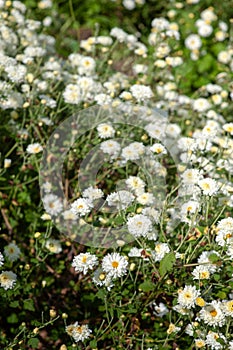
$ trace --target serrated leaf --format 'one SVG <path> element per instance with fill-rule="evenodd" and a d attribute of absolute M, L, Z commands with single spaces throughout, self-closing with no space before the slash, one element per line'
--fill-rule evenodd
<path fill-rule="evenodd" d="M 38 348 L 39 340 L 38 338 L 30 338 L 27 343 L 27 345 L 32 347 L 33 348 L 37 349 Z"/>
<path fill-rule="evenodd" d="M 27 299 L 23 301 L 23 305 L 25 310 L 34 311 L 35 311 L 35 309 L 34 304 L 32 299 Z"/>
<path fill-rule="evenodd" d="M 155 284 L 149 280 L 147 281 L 145 281 L 139 285 L 139 290 L 143 291 L 144 292 L 149 292 L 154 290 L 155 288 Z"/>
<path fill-rule="evenodd" d="M 17 308 L 19 305 L 19 301 L 13 301 L 8 305 L 13 308 Z"/>
<path fill-rule="evenodd" d="M 169 252 L 171 253 L 166 254 L 162 260 L 160 262 L 159 271 L 161 276 L 163 276 L 167 273 L 171 271 L 172 271 L 174 264 L 176 260 L 175 255 L 173 252 Z"/>
<path fill-rule="evenodd" d="M 219 261 L 219 256 L 217 254 L 213 253 L 211 253 L 208 258 L 209 259 L 211 263 L 215 263 L 215 262 Z"/>

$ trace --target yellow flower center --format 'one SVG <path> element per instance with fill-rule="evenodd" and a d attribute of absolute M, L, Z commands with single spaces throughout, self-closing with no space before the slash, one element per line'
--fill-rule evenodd
<path fill-rule="evenodd" d="M 212 317 L 216 317 L 217 316 L 217 312 L 214 308 L 214 310 L 210 311 L 210 313 Z"/>
<path fill-rule="evenodd" d="M 120 265 L 119 264 L 117 261 L 113 261 L 112 263 L 112 267 L 115 268 L 116 268 Z"/>
<path fill-rule="evenodd" d="M 86 263 L 87 259 L 87 256 L 85 254 L 82 258 L 82 262 L 85 263 Z"/>

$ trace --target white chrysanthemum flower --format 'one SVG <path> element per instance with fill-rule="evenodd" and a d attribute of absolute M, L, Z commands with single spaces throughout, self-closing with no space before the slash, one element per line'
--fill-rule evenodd
<path fill-rule="evenodd" d="M 95 100 L 97 104 L 102 106 L 103 105 L 107 105 L 111 104 L 112 100 L 111 96 L 107 95 L 109 94 L 102 93 L 98 93 L 100 94 L 95 95 L 94 101 Z"/>
<path fill-rule="evenodd" d="M 90 199 L 84 198 L 78 198 L 78 199 L 74 201 L 71 205 L 71 211 L 78 216 L 84 216 L 90 213 L 91 209 L 93 208 L 93 204 L 91 200 L 90 202 Z"/>
<path fill-rule="evenodd" d="M 112 140 L 108 140 L 101 143 L 100 148 L 103 152 L 110 155 L 113 159 L 118 157 L 119 154 L 121 150 L 121 146 L 120 145 L 117 141 Z"/>
<path fill-rule="evenodd" d="M 198 181 L 198 183 L 199 187 L 201 188 L 204 195 L 212 196 L 213 195 L 217 194 L 219 187 L 217 183 L 214 179 L 209 178 L 205 178 Z"/>
<path fill-rule="evenodd" d="M 121 191 L 110 193 L 112 194 L 108 195 L 106 199 L 109 206 L 115 206 L 118 210 L 122 210 L 126 209 L 129 205 L 131 205 L 135 198 L 133 194 L 130 192 L 125 190 L 121 190 Z"/>
<path fill-rule="evenodd" d="M 225 123 L 223 126 L 223 130 L 231 134 L 232 136 L 233 134 L 233 123 L 232 122 L 230 123 Z"/>
<path fill-rule="evenodd" d="M 195 345 L 197 349 L 202 348 L 204 348 L 206 344 L 205 340 L 201 339 L 202 338 L 198 338 L 193 341 L 195 341 Z"/>
<path fill-rule="evenodd" d="M 185 185 L 195 185 L 197 184 L 200 179 L 201 181 L 202 176 L 200 172 L 200 170 L 196 169 L 187 169 L 181 174 L 182 182 Z"/>
<path fill-rule="evenodd" d="M 111 137 L 114 137 L 115 133 L 115 131 L 113 127 L 109 124 L 105 123 L 101 123 L 103 124 L 98 125 L 97 129 L 99 137 L 103 139 Z"/>
<path fill-rule="evenodd" d="M 154 204 L 155 200 L 155 198 L 152 193 L 146 192 L 142 193 L 137 196 L 137 201 L 139 204 L 146 205 L 150 205 Z"/>
<path fill-rule="evenodd" d="M 153 259 L 156 261 L 161 261 L 164 257 L 166 254 L 170 252 L 170 249 L 167 243 L 159 243 L 155 245 L 155 249 L 152 253 Z"/>
<path fill-rule="evenodd" d="M 79 325 L 79 323 L 78 322 L 74 322 L 76 323 L 66 326 L 66 331 L 69 335 L 73 337 L 76 343 L 77 342 L 82 341 L 82 342 L 90 337 L 90 334 L 93 332 L 89 329 L 88 325 Z"/>
<path fill-rule="evenodd" d="M 136 176 L 129 176 L 129 178 L 125 181 L 128 188 L 133 191 L 137 194 L 140 194 L 144 192 L 145 184 L 145 182 L 140 178 Z"/>
<path fill-rule="evenodd" d="M 43 148 L 39 143 L 36 143 L 28 145 L 26 151 L 30 154 L 36 154 L 44 150 L 43 149 Z"/>
<path fill-rule="evenodd" d="M 151 220 L 157 224 L 159 223 L 160 216 L 160 212 L 159 211 L 152 207 L 147 207 L 142 209 L 142 214 L 149 217 Z"/>
<path fill-rule="evenodd" d="M 150 137 L 153 138 L 160 140 L 165 136 L 166 125 L 165 124 L 161 122 L 162 123 L 150 123 L 144 127 Z"/>
<path fill-rule="evenodd" d="M 194 99 L 193 105 L 193 109 L 198 112 L 204 112 L 211 108 L 211 105 L 207 99 L 203 98 L 199 98 L 195 100 Z"/>
<path fill-rule="evenodd" d="M 5 290 L 12 289 L 16 283 L 17 275 L 11 271 L 2 271 L 2 273 L 0 275 L 0 286 L 4 288 Z"/>
<path fill-rule="evenodd" d="M 57 254 L 61 252 L 62 250 L 61 244 L 58 240 L 49 238 L 45 243 L 45 247 L 52 253 Z"/>
<path fill-rule="evenodd" d="M 70 210 L 65 210 L 62 214 L 63 218 L 68 221 L 69 220 L 76 220 L 77 218 L 77 216 Z"/>
<path fill-rule="evenodd" d="M 221 302 L 215 300 L 210 303 L 208 303 L 200 310 L 199 314 L 198 319 L 205 321 L 203 322 L 211 326 L 217 326 L 221 327 L 225 324 L 226 320 L 221 308 Z"/>
<path fill-rule="evenodd" d="M 0 251 L 0 267 L 3 266 L 4 262 L 4 257 Z"/>
<path fill-rule="evenodd" d="M 63 97 L 66 103 L 73 104 L 79 104 L 82 100 L 82 93 L 79 85 L 75 84 L 68 84 L 65 89 L 63 93 Z"/>
<path fill-rule="evenodd" d="M 230 301 L 223 301 L 221 305 L 221 308 L 225 316 L 229 316 L 233 317 L 233 300 L 228 300 Z"/>
<path fill-rule="evenodd" d="M 85 276 L 87 273 L 88 269 L 93 270 L 93 269 L 98 263 L 98 259 L 95 254 L 91 254 L 88 252 L 86 253 L 81 253 L 73 258 L 72 265 L 75 269 L 75 271 L 80 272 L 82 272 Z"/>
<path fill-rule="evenodd" d="M 10 65 L 6 67 L 5 66 L 5 71 L 7 74 L 9 79 L 14 83 L 18 83 L 24 81 L 27 71 L 26 67 L 23 65 L 19 64 L 17 65 Z"/>
<path fill-rule="evenodd" d="M 83 56 L 80 61 L 79 63 L 78 72 L 81 75 L 92 75 L 95 70 L 96 64 L 95 60 L 91 57 L 87 56 Z"/>
<path fill-rule="evenodd" d="M 144 153 L 145 151 L 145 147 L 142 143 L 136 142 L 134 142 L 127 146 L 122 149 L 122 156 L 126 161 L 131 160 L 131 161 L 139 159 Z"/>
<path fill-rule="evenodd" d="M 213 27 L 211 25 L 204 23 L 200 26 L 199 26 L 198 30 L 198 34 L 202 37 L 209 37 L 213 32 Z"/>
<path fill-rule="evenodd" d="M 154 301 L 152 304 L 152 305 L 154 309 L 153 312 L 157 317 L 162 317 L 168 313 L 169 311 L 165 304 L 161 302 L 160 302 L 158 306 Z"/>
<path fill-rule="evenodd" d="M 196 286 L 187 285 L 182 289 L 178 290 L 178 304 L 179 304 L 184 308 L 190 309 L 191 308 L 195 306 L 195 302 L 196 298 L 200 296 L 200 291 L 196 289 Z"/>
<path fill-rule="evenodd" d="M 153 144 L 150 148 L 150 150 L 154 153 L 158 155 L 167 154 L 167 150 L 166 149 L 163 145 L 159 143 L 157 143 Z"/>
<path fill-rule="evenodd" d="M 192 278 L 199 280 L 205 279 L 209 279 L 210 277 L 210 272 L 208 268 L 208 266 L 198 265 L 200 266 L 198 266 L 192 271 L 192 275 L 195 276 Z"/>
<path fill-rule="evenodd" d="M 176 325 L 172 323 L 170 323 L 168 329 L 167 328 L 167 333 L 168 335 L 174 333 L 176 333 L 181 330 L 181 327 L 174 326 Z"/>
<path fill-rule="evenodd" d="M 57 215 L 61 212 L 63 207 L 62 204 L 61 199 L 56 195 L 52 194 L 48 194 L 43 197 L 43 199 L 44 207 L 47 213 L 51 215 Z"/>
<path fill-rule="evenodd" d="M 214 331 L 209 331 L 206 337 L 206 345 L 210 347 L 211 350 L 220 350 L 225 349 L 226 342 L 226 340 L 225 336 L 221 333 L 213 332 Z M 221 339 L 225 344 L 223 345 L 217 340 L 220 340 Z"/>
<path fill-rule="evenodd" d="M 233 341 L 230 341 L 228 345 L 228 347 L 229 345 L 228 350 L 233 350 Z"/>
<path fill-rule="evenodd" d="M 89 187 L 83 191 L 83 197 L 90 199 L 91 201 L 95 201 L 94 200 L 102 198 L 104 195 L 103 191 L 101 189 L 95 188 L 92 186 Z"/>
<path fill-rule="evenodd" d="M 41 186 L 42 188 L 45 192 L 46 193 L 50 193 L 52 189 L 52 183 L 47 181 Z"/>
<path fill-rule="evenodd" d="M 157 31 L 161 31 L 169 29 L 169 24 L 170 24 L 168 20 L 162 17 L 158 18 L 154 18 L 152 21 L 151 26 L 157 30 Z"/>
<path fill-rule="evenodd" d="M 148 86 L 137 84 L 130 86 L 130 91 L 135 99 L 138 101 L 136 102 L 142 102 L 149 99 L 153 97 L 153 93 L 150 87 Z"/>
<path fill-rule="evenodd" d="M 135 247 L 134 247 L 132 248 L 131 248 L 128 254 L 129 257 L 142 257 L 141 253 L 143 250 L 143 249 Z"/>
<path fill-rule="evenodd" d="M 114 252 L 115 253 L 108 254 L 103 258 L 102 265 L 103 270 L 110 276 L 113 278 L 121 277 L 127 274 L 127 270 L 128 262 L 126 258 L 118 253 Z"/>
<path fill-rule="evenodd" d="M 185 45 L 188 49 L 192 51 L 200 49 L 201 45 L 202 47 L 202 42 L 200 36 L 196 34 L 190 34 L 185 40 Z"/>
<path fill-rule="evenodd" d="M 146 216 L 141 214 L 137 214 L 132 217 L 130 217 L 127 221 L 127 226 L 130 233 L 135 237 L 146 237 L 146 236 L 152 229 L 152 221 Z"/>
<path fill-rule="evenodd" d="M 92 279 L 94 283 L 98 286 L 104 286 L 108 289 L 106 290 L 110 290 L 114 285 L 112 281 L 112 277 L 108 274 L 101 268 L 98 268 L 94 273 L 94 275 Z"/>
<path fill-rule="evenodd" d="M 220 63 L 227 64 L 231 61 L 232 56 L 230 52 L 228 51 L 222 51 L 218 54 L 217 58 Z"/>
<path fill-rule="evenodd" d="M 188 202 L 183 204 L 181 208 L 181 216 L 185 216 L 196 213 L 196 212 L 199 208 L 200 206 L 199 202 L 195 201 L 188 201 Z"/>
<path fill-rule="evenodd" d="M 11 243 L 6 246 L 5 245 L 4 252 L 5 256 L 12 262 L 16 261 L 19 257 L 21 253 L 21 252 L 18 246 L 14 243 Z"/>

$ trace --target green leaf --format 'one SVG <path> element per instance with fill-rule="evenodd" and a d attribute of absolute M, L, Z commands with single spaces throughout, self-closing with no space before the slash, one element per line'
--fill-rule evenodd
<path fill-rule="evenodd" d="M 16 314 L 14 313 L 12 314 L 11 315 L 7 317 L 7 322 L 10 323 L 17 323 L 18 322 L 18 318 Z"/>
<path fill-rule="evenodd" d="M 27 343 L 27 345 L 32 347 L 33 348 L 37 349 L 38 348 L 39 340 L 38 338 L 30 338 Z"/>
<path fill-rule="evenodd" d="M 34 304 L 32 299 L 27 299 L 23 301 L 23 305 L 25 310 L 34 311 L 35 311 L 35 309 Z"/>
<path fill-rule="evenodd" d="M 19 301 L 13 301 L 8 305 L 13 308 L 17 308 L 19 305 Z"/>
<path fill-rule="evenodd" d="M 97 344 L 96 340 L 92 340 L 89 344 L 90 347 L 93 348 L 97 348 Z"/>
<path fill-rule="evenodd" d="M 215 263 L 216 262 L 220 260 L 218 259 L 220 259 L 218 255 L 214 253 L 211 253 L 208 258 L 209 258 L 209 259 L 211 263 Z"/>
<path fill-rule="evenodd" d="M 154 290 L 155 288 L 155 284 L 149 280 L 147 281 L 145 281 L 139 285 L 139 290 L 143 291 L 144 292 L 149 292 Z"/>
<path fill-rule="evenodd" d="M 171 253 L 166 254 L 162 260 L 160 262 L 159 271 L 161 276 L 163 276 L 167 273 L 173 270 L 173 266 L 176 260 L 175 255 L 173 252 L 169 252 Z"/>

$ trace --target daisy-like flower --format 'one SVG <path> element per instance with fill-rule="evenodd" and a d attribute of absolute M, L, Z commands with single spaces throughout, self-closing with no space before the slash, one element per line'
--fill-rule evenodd
<path fill-rule="evenodd" d="M 0 275 L 0 286 L 4 288 L 5 290 L 12 289 L 16 283 L 17 275 L 11 271 L 2 271 L 2 273 Z"/>
<path fill-rule="evenodd" d="M 195 306 L 195 301 L 198 296 L 199 298 L 200 292 L 200 291 L 196 289 L 196 287 L 195 286 L 187 285 L 182 289 L 178 290 L 178 304 L 179 304 L 184 308 L 190 309 L 191 308 Z"/>
<path fill-rule="evenodd" d="M 98 263 L 98 259 L 95 254 L 91 254 L 87 252 L 88 253 L 81 253 L 73 258 L 72 266 L 75 268 L 75 271 L 80 272 L 82 272 L 85 276 L 87 273 L 88 269 L 92 270 Z"/>
<path fill-rule="evenodd" d="M 154 153 L 158 155 L 167 154 L 167 150 L 166 149 L 163 145 L 159 143 L 157 143 L 153 144 L 150 148 L 150 150 Z"/>
<path fill-rule="evenodd" d="M 52 253 L 57 254 L 61 252 L 62 250 L 62 249 L 61 245 L 59 241 L 55 239 L 48 239 L 45 244 L 45 247 Z"/>
<path fill-rule="evenodd" d="M 145 182 L 143 180 L 136 176 L 129 176 L 129 178 L 125 181 L 128 188 L 135 192 L 137 194 L 143 193 L 144 191 L 145 186 Z"/>
<path fill-rule="evenodd" d="M 3 266 L 4 262 L 4 257 L 0 251 L 0 267 Z"/>
<path fill-rule="evenodd" d="M 134 142 L 127 146 L 122 149 L 122 156 L 126 161 L 131 160 L 131 161 L 139 159 L 144 153 L 145 151 L 145 147 L 142 143 L 136 142 Z"/>
<path fill-rule="evenodd" d="M 217 326 L 221 327 L 225 324 L 226 318 L 225 320 L 225 316 L 221 308 L 221 302 L 215 300 L 210 303 L 208 303 L 201 309 L 199 313 L 198 319 L 205 321 L 203 322 L 211 326 Z"/>
<path fill-rule="evenodd" d="M 206 345 L 209 346 L 211 350 L 220 350 L 225 349 L 226 342 L 226 340 L 225 336 L 221 333 L 213 332 L 214 331 L 209 331 L 206 337 Z M 219 340 L 221 339 L 225 344 L 225 345 L 221 345 L 223 344 L 218 341 Z"/>
<path fill-rule="evenodd" d="M 137 84 L 131 86 L 130 90 L 133 96 L 137 101 L 138 102 L 142 102 L 149 99 L 153 97 L 153 93 L 150 87 L 148 86 Z"/>
<path fill-rule="evenodd" d="M 44 207 L 47 213 L 51 215 L 57 215 L 61 212 L 63 207 L 62 204 L 61 199 L 56 195 L 52 194 L 48 194 L 43 197 L 43 201 Z"/>
<path fill-rule="evenodd" d="M 124 190 L 120 190 L 122 191 L 115 192 L 109 195 L 108 195 L 106 199 L 109 206 L 114 206 L 118 209 L 116 210 L 123 210 L 127 208 L 134 200 L 134 195 L 128 191 Z"/>
<path fill-rule="evenodd" d="M 227 123 L 223 125 L 223 130 L 232 135 L 233 135 L 233 123 Z"/>
<path fill-rule="evenodd" d="M 195 345 L 197 349 L 202 348 L 204 348 L 206 343 L 205 340 L 201 339 L 202 338 L 198 338 L 193 341 L 195 341 Z"/>
<path fill-rule="evenodd" d="M 166 254 L 170 252 L 170 249 L 167 243 L 159 243 L 155 245 L 155 249 L 152 253 L 152 255 L 155 261 L 161 261 Z"/>
<path fill-rule="evenodd" d="M 13 262 L 17 260 L 19 257 L 21 253 L 21 252 L 18 246 L 14 243 L 11 243 L 6 246 L 5 245 L 4 252 L 5 256 L 7 257 L 9 261 Z"/>
<path fill-rule="evenodd" d="M 146 192 L 143 193 L 138 195 L 137 197 L 137 201 L 139 204 L 146 205 L 151 205 L 155 202 L 155 198 L 152 193 Z"/>
<path fill-rule="evenodd" d="M 120 144 L 116 141 L 112 140 L 108 140 L 101 143 L 100 148 L 103 152 L 110 155 L 113 159 L 118 157 L 118 156 L 120 152 L 121 148 Z"/>
<path fill-rule="evenodd" d="M 203 177 L 198 169 L 186 169 L 181 176 L 183 184 L 188 186 L 190 185 L 194 185 L 198 183 L 198 181 Z"/>
<path fill-rule="evenodd" d="M 211 105 L 208 101 L 207 99 L 203 98 L 199 98 L 195 100 L 194 99 L 193 105 L 193 109 L 198 112 L 204 112 L 208 110 L 209 108 L 210 110 Z"/>
<path fill-rule="evenodd" d="M 170 323 L 169 328 L 168 326 L 167 333 L 168 335 L 174 333 L 176 333 L 181 330 L 181 327 L 174 326 L 176 325 L 172 323 Z"/>
<path fill-rule="evenodd" d="M 114 252 L 114 253 L 109 254 L 104 257 L 102 263 L 102 267 L 105 272 L 114 279 L 115 278 L 125 276 L 123 275 L 127 274 L 127 270 L 128 262 L 126 258 L 118 253 Z"/>
<path fill-rule="evenodd" d="M 108 138 L 114 137 L 115 133 L 115 129 L 110 124 L 102 123 L 103 124 L 99 124 L 97 128 L 98 133 L 99 137 L 103 139 Z"/>
<path fill-rule="evenodd" d="M 95 188 L 91 186 L 89 187 L 83 191 L 83 197 L 90 199 L 91 201 L 95 201 L 94 200 L 102 198 L 104 195 L 103 191 L 101 189 Z"/>
<path fill-rule="evenodd" d="M 94 283 L 98 286 L 104 286 L 108 289 L 106 290 L 110 290 L 114 285 L 112 282 L 112 277 L 108 274 L 101 268 L 98 268 L 94 273 L 94 275 L 92 279 Z"/>
<path fill-rule="evenodd" d="M 71 211 L 78 216 L 84 216 L 90 212 L 93 207 L 93 204 L 89 199 L 85 198 L 80 198 L 76 200 L 71 204 Z"/>
<path fill-rule="evenodd" d="M 33 144 L 29 144 L 27 147 L 26 151 L 30 154 L 36 154 L 41 152 L 42 150 L 43 152 L 43 148 L 39 143 L 35 143 Z"/>
<path fill-rule="evenodd" d="M 233 317 L 233 300 L 228 300 L 230 301 L 223 301 L 221 305 L 222 310 L 225 316 L 229 316 Z"/>
<path fill-rule="evenodd" d="M 73 337 L 76 343 L 77 342 L 82 341 L 82 342 L 89 338 L 91 333 L 92 333 L 91 329 L 89 329 L 88 325 L 79 325 L 79 323 L 78 322 L 74 322 L 76 323 L 66 326 L 66 331 L 69 335 Z"/>
<path fill-rule="evenodd" d="M 130 217 L 127 221 L 127 226 L 130 233 L 135 237 L 146 237 L 146 236 L 152 229 L 152 221 L 146 216 L 141 214 L 137 214 L 132 217 Z"/>
<path fill-rule="evenodd" d="M 218 191 L 219 187 L 217 183 L 214 179 L 209 178 L 205 178 L 198 181 L 199 188 L 200 187 L 201 188 L 204 195 L 206 195 L 210 196 L 215 195 Z"/>
<path fill-rule="evenodd" d="M 158 306 L 154 301 L 152 304 L 152 305 L 154 309 L 153 312 L 157 317 L 162 317 L 168 313 L 169 311 L 165 304 L 161 302 L 160 302 Z"/>
<path fill-rule="evenodd" d="M 192 271 L 192 275 L 194 276 L 193 278 L 198 280 L 209 279 L 210 277 L 210 272 L 208 268 L 208 266 L 200 265 L 198 266 Z"/>
<path fill-rule="evenodd" d="M 192 51 L 200 49 L 201 45 L 202 47 L 202 42 L 199 35 L 194 34 L 190 34 L 185 40 L 185 45 L 188 49 Z"/>
<path fill-rule="evenodd" d="M 201 255 L 199 256 L 198 261 L 199 264 L 204 264 L 207 269 L 208 267 L 209 272 L 212 273 L 213 273 L 217 270 L 217 266 L 211 262 L 210 258 L 208 258 L 212 255 L 216 255 L 219 256 L 219 253 L 213 250 L 209 251 L 203 251 Z"/>

